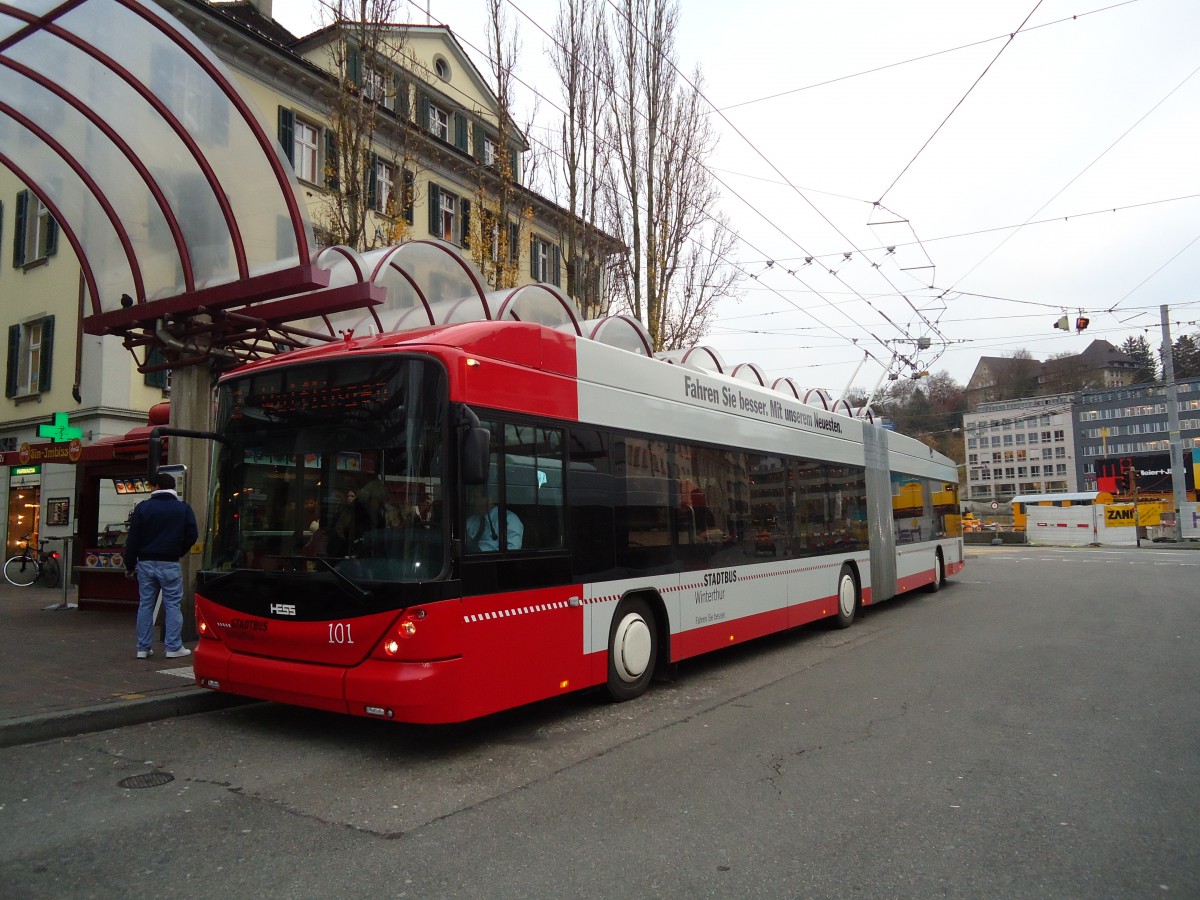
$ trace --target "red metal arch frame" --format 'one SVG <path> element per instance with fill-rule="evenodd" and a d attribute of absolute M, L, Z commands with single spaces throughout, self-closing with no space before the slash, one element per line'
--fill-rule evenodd
<path fill-rule="evenodd" d="M 442 241 L 423 239 L 418 239 L 398 245 L 378 262 L 369 280 L 374 281 L 377 274 L 382 272 L 385 267 L 402 268 L 402 263 L 397 263 L 396 257 L 413 250 L 407 248 L 430 246 L 435 248 L 451 259 L 463 272 L 474 286 L 478 295 L 482 298 L 486 292 L 485 288 L 478 275 L 452 244 Z"/>
<path fill-rule="evenodd" d="M 300 264 L 305 265 L 310 262 L 310 249 L 306 243 L 303 223 L 305 219 L 273 141 L 265 132 L 257 119 L 238 91 L 223 74 L 198 48 L 196 44 L 186 38 L 162 16 L 132 0 L 115 0 L 120 4 L 149 22 L 165 34 L 206 72 L 238 112 L 262 150 L 273 173 L 290 215 Z"/>
<path fill-rule="evenodd" d="M 8 41 L 0 43 L 0 53 L 16 38 L 40 30 L 53 35 L 96 61 L 123 81 L 153 109 L 183 143 L 207 182 L 220 209 L 229 233 L 240 278 L 246 278 L 249 271 L 241 233 L 227 196 L 211 165 L 194 139 L 180 121 L 153 92 L 121 64 L 53 21 L 80 5 L 87 0 L 72 0 L 43 16 L 39 17 L 0 3 L 0 11 L 30 23 L 30 27 L 24 29 Z M 93 316 L 104 316 L 100 297 L 92 296 Z M 134 299 L 139 304 L 147 301 L 143 294 Z"/>
<path fill-rule="evenodd" d="M 114 144 L 143 180 L 165 218 L 180 259 L 185 288 L 188 292 L 194 290 L 195 286 L 191 255 L 186 245 L 180 224 L 162 189 L 145 164 L 123 137 L 92 109 L 52 80 L 19 62 L 0 57 L 0 65 L 9 68 L 54 94 L 84 117 Z"/>
<path fill-rule="evenodd" d="M 33 192 L 46 207 L 54 218 L 80 262 L 84 280 L 89 292 L 95 297 L 97 290 L 97 286 L 93 269 L 87 261 L 80 240 L 52 199 L 45 196 L 38 190 L 29 176 L 16 161 L 0 151 L 0 162 L 13 172 L 24 184 L 30 185 Z"/>
<path fill-rule="evenodd" d="M 38 124 L 5 102 L 0 101 L 0 113 L 4 114 L 28 130 L 49 147 L 75 174 L 83 183 L 95 198 L 111 224 L 124 251 L 138 296 L 144 296 L 145 291 L 141 268 L 127 231 L 120 217 L 112 206 L 110 201 L 93 178 L 69 150 Z"/>
<path fill-rule="evenodd" d="M 130 348 L 151 343 L 157 321 L 173 317 L 178 327 L 193 335 L 205 329 L 190 318 L 199 312 L 216 313 L 223 324 L 209 332 L 215 342 L 235 331 L 231 341 L 266 329 L 287 333 L 289 321 L 344 309 L 376 307 L 383 300 L 379 291 L 364 284 L 301 296 L 328 285 L 328 273 L 313 266 L 307 222 L 289 172 L 272 139 L 210 52 L 166 13 L 146 7 L 141 0 L 105 0 L 136 16 L 197 67 L 229 106 L 242 136 L 262 150 L 290 225 L 298 265 L 252 277 L 241 223 L 213 163 L 173 111 L 129 68 L 58 21 L 93 0 L 66 0 L 39 15 L 0 0 L 0 12 L 23 24 L 0 42 L 0 54 L 39 33 L 49 35 L 90 59 L 133 91 L 180 143 L 214 199 L 214 222 L 223 222 L 231 247 L 237 280 L 197 289 L 195 264 L 180 220 L 163 188 L 127 140 L 76 97 L 46 77 L 13 59 L 0 59 L 0 63 L 85 117 L 134 168 L 163 217 L 177 251 L 184 294 L 150 301 L 134 242 L 101 185 L 101 179 L 88 173 L 74 152 L 27 115 L 5 103 L 0 110 L 50 148 L 99 202 L 128 261 L 135 303 L 116 310 L 114 297 L 100 295 L 94 261 L 87 260 L 84 241 L 38 178 L 1 150 L 0 158 L 36 195 L 55 218 L 79 260 L 94 313 L 83 321 L 87 333 L 122 334 Z"/>

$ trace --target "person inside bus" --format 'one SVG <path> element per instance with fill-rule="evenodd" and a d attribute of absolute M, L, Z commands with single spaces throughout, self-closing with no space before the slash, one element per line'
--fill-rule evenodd
<path fill-rule="evenodd" d="M 483 492 L 477 492 L 474 498 L 473 507 L 476 511 L 467 520 L 466 532 L 469 552 L 497 552 L 500 548 L 500 512 L 498 504 Z M 519 517 L 509 509 L 506 515 L 506 549 L 511 550 L 521 549 L 523 543 L 524 527 Z"/>
<path fill-rule="evenodd" d="M 334 515 L 334 522 L 328 543 L 328 555 L 342 557 L 354 555 L 361 550 L 361 541 L 365 533 L 380 526 L 383 520 L 383 508 L 386 497 L 386 490 L 381 482 L 374 480 L 366 483 L 358 491 L 348 490 L 345 496 L 345 502 Z"/>
<path fill-rule="evenodd" d="M 409 521 L 410 525 L 423 526 L 430 524 L 433 520 L 433 501 L 430 494 L 424 493 L 420 498 L 415 506 L 410 510 Z"/>

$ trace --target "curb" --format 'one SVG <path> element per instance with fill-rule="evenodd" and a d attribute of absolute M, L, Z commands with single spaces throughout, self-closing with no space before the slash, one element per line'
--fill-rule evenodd
<path fill-rule="evenodd" d="M 219 693 L 196 687 L 171 692 L 163 695 L 132 700 L 117 700 L 60 712 L 18 717 L 0 723 L 0 748 L 12 747 L 187 715 L 208 712 L 261 701 Z"/>

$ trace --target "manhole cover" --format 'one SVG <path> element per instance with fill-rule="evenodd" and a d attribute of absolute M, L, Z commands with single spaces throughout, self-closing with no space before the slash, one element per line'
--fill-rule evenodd
<path fill-rule="evenodd" d="M 130 789 L 140 789 L 161 786 L 173 781 L 175 776 L 164 772 L 149 772 L 124 778 L 117 783 L 119 787 Z"/>

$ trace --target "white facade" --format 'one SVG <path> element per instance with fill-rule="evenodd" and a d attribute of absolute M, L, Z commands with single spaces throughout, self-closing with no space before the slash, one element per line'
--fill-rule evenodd
<path fill-rule="evenodd" d="M 976 411 L 964 415 L 966 490 L 962 499 L 967 506 L 997 502 L 1006 505 L 1015 496 L 1026 494 L 1046 494 L 1078 491 L 1072 394 L 1048 396 L 981 404 Z"/>

